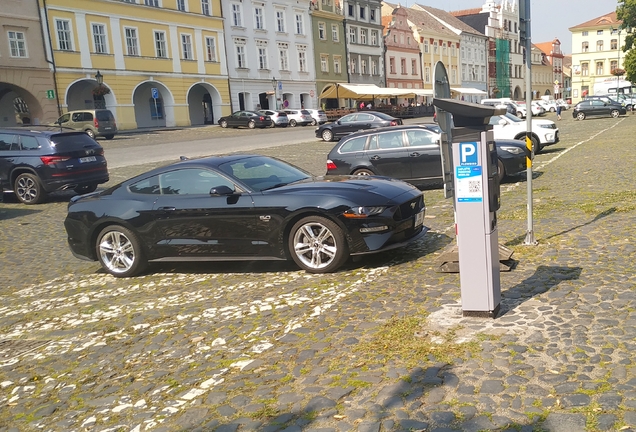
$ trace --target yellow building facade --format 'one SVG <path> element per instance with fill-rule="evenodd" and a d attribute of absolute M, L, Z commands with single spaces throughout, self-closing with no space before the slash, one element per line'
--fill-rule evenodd
<path fill-rule="evenodd" d="M 215 123 L 219 117 L 230 113 L 230 101 L 220 0 L 81 0 L 39 0 L 46 21 L 44 25 L 49 38 L 48 47 L 55 61 L 58 94 L 63 111 L 98 108 L 107 108 L 113 112 L 120 130 L 150 127 L 173 127 Z"/>

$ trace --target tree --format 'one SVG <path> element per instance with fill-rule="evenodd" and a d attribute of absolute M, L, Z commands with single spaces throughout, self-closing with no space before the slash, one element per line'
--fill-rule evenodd
<path fill-rule="evenodd" d="M 636 82 L 636 50 L 630 50 L 634 44 L 634 35 L 631 31 L 632 28 L 636 28 L 636 0 L 618 0 L 618 6 L 616 11 L 617 15 L 617 19 L 622 21 L 621 28 L 626 30 L 626 35 L 624 39 L 624 44 L 618 48 L 627 53 L 624 59 L 625 79 L 631 82 Z"/>

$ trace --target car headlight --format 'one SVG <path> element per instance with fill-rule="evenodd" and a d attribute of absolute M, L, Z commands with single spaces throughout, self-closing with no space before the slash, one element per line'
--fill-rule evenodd
<path fill-rule="evenodd" d="M 539 127 L 544 128 L 550 129 L 554 129 L 554 126 L 550 124 L 539 124 Z"/>
<path fill-rule="evenodd" d="M 346 218 L 358 219 L 362 218 L 366 218 L 375 215 L 380 214 L 387 208 L 383 206 L 361 206 L 359 207 L 353 207 L 345 211 L 342 215 Z"/>
<path fill-rule="evenodd" d="M 520 154 L 524 153 L 524 150 L 521 148 L 514 146 L 500 146 L 499 149 L 503 150 L 512 154 Z"/>

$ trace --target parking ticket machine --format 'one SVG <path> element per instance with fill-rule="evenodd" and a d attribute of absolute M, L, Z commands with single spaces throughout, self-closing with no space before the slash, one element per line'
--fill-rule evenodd
<path fill-rule="evenodd" d="M 492 130 L 488 124 L 491 116 L 499 114 L 500 110 L 483 105 L 464 102 L 452 99 L 435 99 L 434 104 L 437 108 L 452 114 L 452 166 L 456 229 L 459 258 L 462 309 L 464 316 L 496 317 L 501 301 L 500 286 L 498 233 L 496 213 L 500 206 L 500 191 L 497 170 L 498 160 Z"/>

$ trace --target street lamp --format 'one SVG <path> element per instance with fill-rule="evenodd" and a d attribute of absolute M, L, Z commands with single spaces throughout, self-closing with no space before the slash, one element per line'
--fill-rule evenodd
<path fill-rule="evenodd" d="M 103 83 L 103 76 L 100 72 L 99 70 L 98 70 L 95 76 L 95 78 L 99 86 L 100 84 L 100 87 Z"/>
<path fill-rule="evenodd" d="M 276 110 L 278 110 L 277 101 L 277 81 L 275 77 L 273 77 L 272 80 L 272 84 L 274 92 L 274 106 Z"/>

